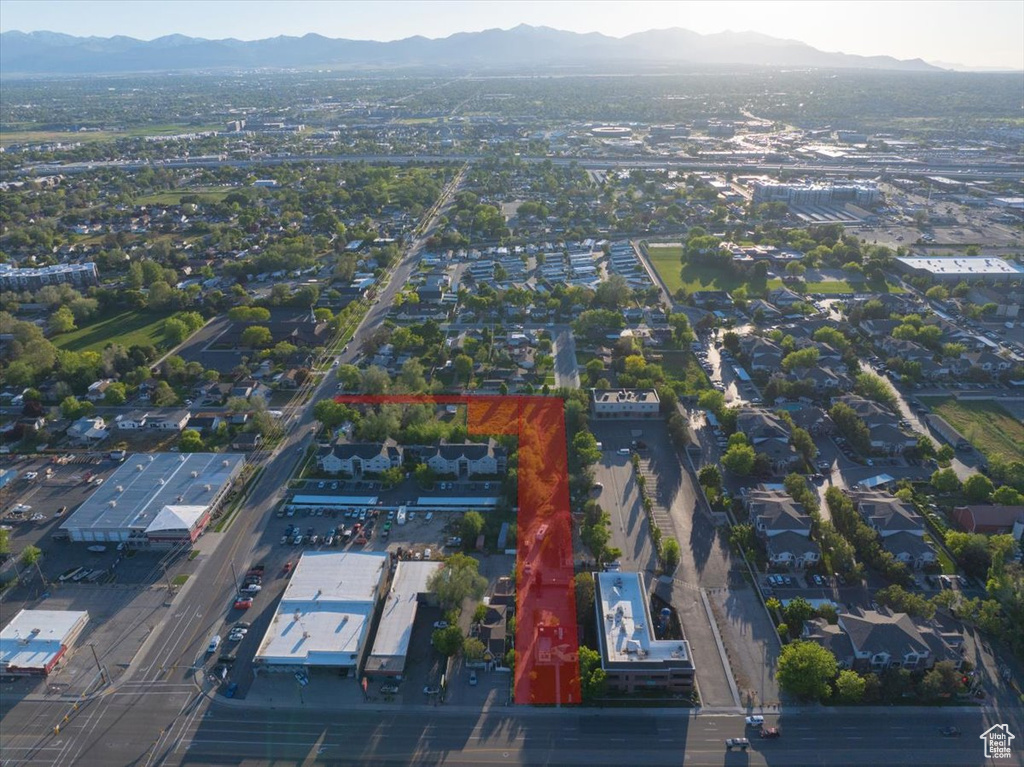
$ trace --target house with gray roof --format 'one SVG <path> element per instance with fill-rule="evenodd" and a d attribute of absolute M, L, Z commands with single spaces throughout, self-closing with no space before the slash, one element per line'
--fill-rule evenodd
<path fill-rule="evenodd" d="M 875 490 L 852 490 L 848 494 L 867 525 L 879 533 L 882 547 L 898 560 L 916 568 L 934 564 L 937 560 L 936 552 L 930 543 L 925 540 L 925 527 L 923 518 L 908 504 L 886 492 Z"/>
<path fill-rule="evenodd" d="M 743 501 L 756 532 L 764 544 L 770 562 L 777 566 L 787 566 L 801 569 L 820 560 L 820 549 L 817 543 L 810 539 L 811 522 L 802 505 L 783 492 L 759 488 L 744 492 Z"/>
<path fill-rule="evenodd" d="M 358 477 L 368 474 L 378 474 L 391 468 L 400 467 L 403 459 L 402 450 L 392 440 L 382 443 L 340 443 L 321 448 L 317 455 L 317 463 L 323 471 L 330 474 L 342 473 L 354 477 Z"/>
<path fill-rule="evenodd" d="M 443 476 L 452 475 L 460 477 L 470 477 L 476 475 L 496 475 L 504 472 L 507 467 L 507 455 L 505 449 L 492 440 L 482 443 L 468 443 L 448 444 L 443 442 L 434 446 L 419 446 L 408 450 L 414 450 L 420 461 L 427 464 L 435 473 Z"/>
<path fill-rule="evenodd" d="M 804 639 L 816 642 L 833 652 L 841 668 L 878 672 L 890 668 L 905 668 L 911 670 L 928 670 L 940 661 L 949 660 L 959 669 L 963 661 L 963 636 L 945 628 L 937 621 L 914 618 L 904 613 L 895 613 L 881 607 L 878 611 L 857 609 L 839 614 L 837 624 L 829 624 L 826 619 L 818 618 L 806 621 L 802 633 Z"/>

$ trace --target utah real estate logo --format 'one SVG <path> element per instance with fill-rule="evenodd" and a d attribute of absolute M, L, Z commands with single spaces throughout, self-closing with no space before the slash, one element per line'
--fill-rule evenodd
<path fill-rule="evenodd" d="M 984 742 L 984 758 L 998 759 L 1011 758 L 1011 747 L 1010 743 L 1015 737 L 1010 731 L 1007 724 L 996 724 L 983 733 L 979 736 Z"/>

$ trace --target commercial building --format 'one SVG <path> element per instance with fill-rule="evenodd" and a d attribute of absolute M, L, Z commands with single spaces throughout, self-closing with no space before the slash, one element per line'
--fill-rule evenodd
<path fill-rule="evenodd" d="M 413 626 L 419 605 L 431 599 L 427 586 L 428 578 L 445 565 L 439 561 L 402 561 L 397 564 L 391 586 L 387 593 L 371 651 L 364 668 L 365 675 L 401 679 L 404 672 Z"/>
<path fill-rule="evenodd" d="M 940 282 L 981 281 L 992 283 L 1006 282 L 1024 279 L 1024 268 L 1018 264 L 1001 258 L 980 256 L 965 256 L 963 257 L 897 257 L 895 261 L 899 269 L 908 274 L 926 276 Z"/>
<path fill-rule="evenodd" d="M 78 287 L 85 287 L 98 284 L 98 274 L 95 263 L 89 262 L 81 264 L 61 264 L 36 268 L 19 268 L 6 264 L 0 264 L 0 290 L 37 290 L 48 285 L 68 284 Z"/>
<path fill-rule="evenodd" d="M 656 418 L 660 416 L 660 401 L 655 389 L 591 389 L 591 405 L 592 413 L 596 418 L 603 419 L 617 418 L 622 419 L 649 418 Z"/>
<path fill-rule="evenodd" d="M 66 611 L 22 609 L 0 633 L 0 673 L 16 675 L 48 675 L 72 647 L 89 620 L 89 614 L 85 611 Z"/>
<path fill-rule="evenodd" d="M 132 547 L 167 546 L 195 541 L 207 526 L 213 513 L 223 501 L 242 471 L 245 456 L 238 454 L 183 453 L 130 454 L 122 464 L 60 527 L 74 542 L 128 542 Z"/>
<path fill-rule="evenodd" d="M 314 551 L 305 553 L 299 560 L 275 614 L 255 655 L 254 663 L 271 671 L 290 671 L 314 668 L 323 668 L 354 674 L 366 652 L 369 632 L 375 610 L 386 586 L 389 558 L 387 553 Z"/>
<path fill-rule="evenodd" d="M 826 206 L 840 203 L 851 202 L 861 205 L 871 205 L 879 201 L 881 195 L 875 185 L 862 183 L 786 183 L 763 180 L 755 180 L 751 183 L 754 203 L 781 202 L 798 206 Z"/>
<path fill-rule="evenodd" d="M 684 639 L 656 639 L 647 593 L 642 573 L 628 572 L 594 572 L 595 590 L 595 604 L 602 668 L 606 672 L 609 689 L 628 694 L 640 691 L 656 690 L 671 694 L 689 694 L 693 689 L 695 670 L 688 642 Z"/>

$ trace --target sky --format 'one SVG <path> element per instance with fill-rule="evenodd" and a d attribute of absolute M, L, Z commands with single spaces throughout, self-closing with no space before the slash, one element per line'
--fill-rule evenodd
<path fill-rule="evenodd" d="M 173 33 L 214 39 L 229 37 L 246 40 L 314 32 L 334 38 L 392 40 L 413 36 L 444 37 L 454 33 L 529 24 L 579 32 L 597 32 L 616 37 L 651 29 L 681 27 L 705 34 L 726 31 L 753 31 L 803 42 L 825 51 L 922 59 L 979 68 L 1024 69 L 1024 3 L 1019 0 L 819 0 L 785 1 L 591 0 L 587 3 L 564 0 L 373 1 L 289 0 L 0 0 L 0 31 L 51 31 L 83 36 L 125 35 L 147 40 Z"/>

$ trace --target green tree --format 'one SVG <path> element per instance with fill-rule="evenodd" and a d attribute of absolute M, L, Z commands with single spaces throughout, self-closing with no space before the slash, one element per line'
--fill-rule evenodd
<path fill-rule="evenodd" d="M 840 671 L 836 683 L 837 698 L 840 703 L 849 705 L 863 702 L 867 683 L 864 678 L 854 671 L 845 669 Z"/>
<path fill-rule="evenodd" d="M 976 473 L 967 478 L 963 483 L 963 491 L 967 498 L 976 503 L 982 503 L 988 501 L 994 492 L 994 486 L 990 479 L 984 475 Z"/>
<path fill-rule="evenodd" d="M 679 543 L 673 538 L 668 538 L 663 542 L 662 551 L 662 557 L 664 572 L 669 573 L 674 572 L 680 562 L 681 551 Z"/>
<path fill-rule="evenodd" d="M 105 404 L 113 406 L 123 405 L 127 398 L 127 387 L 122 382 L 114 382 L 108 386 L 104 393 L 104 400 Z"/>
<path fill-rule="evenodd" d="M 744 444 L 733 444 L 722 457 L 721 462 L 726 469 L 738 476 L 747 476 L 752 472 L 755 464 L 756 456 L 753 446 Z"/>
<path fill-rule="evenodd" d="M 817 701 L 825 701 L 830 695 L 830 684 L 837 674 L 837 661 L 831 652 L 815 642 L 797 641 L 783 646 L 779 657 L 776 678 L 783 690 L 799 698 Z"/>
<path fill-rule="evenodd" d="M 472 618 L 473 623 L 482 624 L 486 618 L 488 611 L 488 606 L 480 602 L 474 610 Z"/>
<path fill-rule="evenodd" d="M 481 599 L 487 586 L 487 579 L 478 573 L 478 561 L 464 554 L 456 553 L 446 559 L 444 567 L 433 573 L 428 579 L 428 590 L 436 595 L 443 610 L 458 608 L 466 598 Z"/>
<path fill-rule="evenodd" d="M 198 430 L 191 429 L 187 429 L 183 431 L 179 440 L 179 450 L 184 453 L 201 452 L 205 451 L 205 445 Z"/>
<path fill-rule="evenodd" d="M 935 605 L 924 597 L 906 590 L 897 584 L 893 584 L 875 592 L 875 598 L 878 603 L 890 608 L 895 612 L 903 612 L 916 617 L 931 618 L 935 611 Z"/>
<path fill-rule="evenodd" d="M 173 345 L 179 344 L 189 336 L 189 330 L 187 325 L 179 319 L 174 317 L 170 317 L 164 323 L 164 333 L 169 342 Z"/>
<path fill-rule="evenodd" d="M 701 468 L 698 477 L 700 484 L 705 487 L 716 491 L 721 489 L 722 481 L 722 476 L 717 466 L 713 464 L 708 464 Z"/>
<path fill-rule="evenodd" d="M 178 403 L 178 396 L 166 381 L 160 381 L 152 394 L 152 401 L 154 405 L 162 407 L 166 406 L 170 406 Z"/>
<path fill-rule="evenodd" d="M 10 531 L 4 527 L 0 527 L 0 561 L 10 553 Z"/>
<path fill-rule="evenodd" d="M 947 463 L 952 460 L 955 454 L 954 448 L 948 444 L 943 444 L 938 449 L 936 453 L 936 459 L 941 463 Z"/>
<path fill-rule="evenodd" d="M 421 487 L 427 489 L 432 489 L 436 481 L 436 474 L 430 466 L 425 463 L 418 464 L 413 473 L 414 478 Z"/>
<path fill-rule="evenodd" d="M 263 326 L 254 325 L 246 328 L 242 333 L 240 338 L 240 342 L 243 348 L 254 349 L 269 347 L 273 340 L 272 332 L 267 328 Z"/>
<path fill-rule="evenodd" d="M 937 491 L 944 494 L 953 493 L 959 490 L 961 485 L 953 469 L 941 469 L 936 471 L 931 475 L 930 482 Z"/>
<path fill-rule="evenodd" d="M 580 572 L 574 578 L 574 588 L 578 623 L 584 624 L 593 617 L 593 612 L 596 593 L 593 574 L 589 572 Z"/>
<path fill-rule="evenodd" d="M 607 677 L 601 666 L 601 658 L 598 652 L 586 646 L 580 646 L 578 654 L 581 690 L 584 701 L 591 701 L 601 697 L 605 694 Z"/>
<path fill-rule="evenodd" d="M 465 354 L 460 354 L 455 357 L 453 364 L 457 380 L 462 380 L 468 385 L 471 379 L 474 365 L 473 359 Z"/>
<path fill-rule="evenodd" d="M 1001 505 L 1024 505 L 1024 495 L 1008 485 L 1003 485 L 994 491 L 991 499 L 993 503 Z"/>
<path fill-rule="evenodd" d="M 936 663 L 934 667 L 924 675 L 921 681 L 921 693 L 924 698 L 933 700 L 941 697 L 948 698 L 960 691 L 962 687 L 961 675 L 955 667 L 952 661 L 944 660 Z"/>
<path fill-rule="evenodd" d="M 24 568 L 35 567 L 37 573 L 41 581 L 46 585 L 46 579 L 41 570 L 39 563 L 42 557 L 43 553 L 38 547 L 30 544 L 23 549 L 19 557 L 19 563 Z"/>
<path fill-rule="evenodd" d="M 90 401 L 80 401 L 73 396 L 68 396 L 63 399 L 60 405 L 61 412 L 64 418 L 74 420 L 92 414 L 96 409 Z"/>
<path fill-rule="evenodd" d="M 326 427 L 332 430 L 337 428 L 351 418 L 351 410 L 345 405 L 330 399 L 324 399 L 317 402 L 314 406 L 313 412 L 315 419 Z"/>
<path fill-rule="evenodd" d="M 572 448 L 570 456 L 582 466 L 588 466 L 597 463 L 601 458 L 601 451 L 598 449 L 596 440 L 592 433 L 586 430 L 581 430 L 575 434 L 572 440 Z"/>
<path fill-rule="evenodd" d="M 471 542 L 475 542 L 477 538 L 483 530 L 485 521 L 482 515 L 478 512 L 470 510 L 464 514 L 460 523 L 460 533 L 464 541 Z"/>
<path fill-rule="evenodd" d="M 795 637 L 799 636 L 803 629 L 804 622 L 815 616 L 815 611 L 813 607 L 807 600 L 802 597 L 797 597 L 790 600 L 783 610 L 783 617 L 790 629 L 791 634 Z"/>
<path fill-rule="evenodd" d="M 398 378 L 398 383 L 406 392 L 413 393 L 420 393 L 426 391 L 427 387 L 427 383 L 424 375 L 425 371 L 424 366 L 416 359 L 409 359 L 404 363 Z"/>
<path fill-rule="evenodd" d="M 54 312 L 49 319 L 48 326 L 51 334 L 66 333 L 76 329 L 75 318 L 69 307 L 62 306 Z"/>
<path fill-rule="evenodd" d="M 895 410 L 897 406 L 896 394 L 888 382 L 880 376 L 866 372 L 861 372 L 856 377 L 855 391 L 859 395 Z"/>
<path fill-rule="evenodd" d="M 449 657 L 454 656 L 463 648 L 464 642 L 464 638 L 461 630 L 456 624 L 445 628 L 435 629 L 432 634 L 432 644 L 441 654 Z"/>
<path fill-rule="evenodd" d="M 462 649 L 465 659 L 470 662 L 479 662 L 483 660 L 487 648 L 481 640 L 475 637 L 468 637 L 463 642 Z"/>

